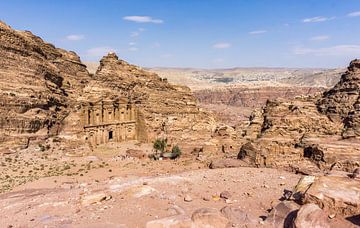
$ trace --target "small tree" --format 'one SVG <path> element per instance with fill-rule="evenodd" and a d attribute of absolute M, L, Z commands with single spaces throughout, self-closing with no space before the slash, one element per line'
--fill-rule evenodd
<path fill-rule="evenodd" d="M 171 151 L 173 155 L 173 157 L 174 159 L 180 157 L 182 152 L 181 153 L 181 149 L 177 146 L 179 145 L 175 145 L 172 149 L 172 151 Z"/>
<path fill-rule="evenodd" d="M 161 151 L 159 152 L 164 153 L 167 146 L 167 140 L 166 138 L 164 139 L 156 139 L 153 145 L 153 148 L 157 151 Z"/>

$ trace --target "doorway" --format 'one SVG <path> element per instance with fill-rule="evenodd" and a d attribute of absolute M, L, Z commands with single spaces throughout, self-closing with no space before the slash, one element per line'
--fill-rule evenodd
<path fill-rule="evenodd" d="M 109 131 L 108 134 L 108 139 L 111 140 L 113 139 L 113 131 Z"/>

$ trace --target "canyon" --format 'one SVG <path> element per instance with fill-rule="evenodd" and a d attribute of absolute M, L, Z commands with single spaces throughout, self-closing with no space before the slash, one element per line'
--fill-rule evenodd
<path fill-rule="evenodd" d="M 257 227 L 356 227 L 360 225 L 360 60 L 352 60 L 347 69 L 240 68 L 212 70 L 169 68 L 156 68 L 146 69 L 126 62 L 111 52 L 102 57 L 99 63 L 83 63 L 77 53 L 57 48 L 28 31 L 17 31 L 0 21 L 0 201 L 1 227 Z M 181 150 L 175 160 L 167 156 L 175 147 Z M 157 146 L 159 142 L 167 142 L 160 152 Z"/>

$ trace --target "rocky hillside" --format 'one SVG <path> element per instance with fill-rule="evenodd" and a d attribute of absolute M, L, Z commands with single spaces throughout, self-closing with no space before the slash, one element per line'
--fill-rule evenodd
<path fill-rule="evenodd" d="M 257 87 L 253 88 L 241 87 L 226 87 L 221 89 L 211 90 L 201 90 L 193 92 L 195 96 L 201 103 L 208 104 L 223 104 L 233 106 L 243 107 L 258 108 L 265 104 L 268 99 L 272 100 L 278 98 L 293 98 L 300 95 L 312 95 L 316 93 L 320 92 L 324 90 L 324 88 L 312 87 Z"/>
<path fill-rule="evenodd" d="M 112 94 L 120 94 L 128 98 L 139 108 L 141 121 L 143 123 L 141 131 L 141 138 L 145 141 L 151 141 L 158 137 L 167 137 L 170 142 L 174 144 L 181 144 L 183 148 L 202 144 L 205 140 L 210 144 L 212 132 L 216 129 L 216 123 L 212 117 L 198 108 L 194 97 L 188 87 L 172 85 L 154 73 L 150 73 L 139 67 L 129 64 L 123 60 L 119 60 L 115 53 L 111 53 L 101 59 L 101 62 L 94 76 L 94 80 L 85 88 L 84 93 L 93 93 L 96 91 L 106 92 Z"/>
<path fill-rule="evenodd" d="M 141 136 L 142 141 L 151 141 L 158 137 L 168 137 L 171 143 L 181 143 L 193 146 L 200 146 L 200 142 L 205 142 L 212 146 L 216 145 L 210 141 L 213 132 L 216 127 L 215 122 L 211 116 L 199 110 L 189 88 L 182 86 L 173 86 L 165 80 L 154 74 L 118 59 L 116 55 L 112 53 L 102 59 L 95 75 L 90 75 L 80 59 L 75 53 L 56 48 L 29 32 L 17 31 L 0 22 L 0 126 L 0 137 L 1 147 L 8 151 L 15 149 L 20 145 L 22 149 L 27 146 L 30 141 L 46 139 L 53 136 L 61 136 L 65 146 L 70 141 L 80 146 L 84 144 L 83 130 L 80 125 L 79 106 L 81 101 L 91 102 L 98 98 L 120 96 L 130 99 L 132 103 L 139 108 Z"/>
<path fill-rule="evenodd" d="M 199 100 L 199 106 L 213 112 L 218 118 L 222 122 L 233 126 L 242 121 L 247 120 L 254 109 L 262 108 L 268 100 L 272 100 L 280 98 L 292 99 L 297 96 L 309 95 L 313 95 L 325 90 L 325 88 L 317 87 L 285 87 L 281 86 L 277 87 L 232 87 L 228 87 L 213 89 L 194 90 L 194 96 Z"/>
<path fill-rule="evenodd" d="M 0 135 L 0 141 L 3 147 L 7 143 L 14 143 L 18 146 L 26 146 L 29 140 L 33 138 L 45 137 L 58 134 L 61 130 L 62 126 L 62 122 L 74 107 L 75 101 L 83 87 L 90 79 L 86 66 L 81 63 L 79 57 L 75 53 L 56 48 L 53 45 L 46 43 L 40 38 L 27 31 L 16 31 L 0 21 Z"/>
<path fill-rule="evenodd" d="M 338 169 L 350 171 L 359 166 L 360 158 L 360 143 L 358 131 L 358 110 L 360 87 L 359 80 L 360 74 L 360 67 L 359 60 L 355 60 L 351 62 L 347 72 L 343 74 L 339 83 L 333 88 L 316 97 L 300 97 L 287 101 L 269 101 L 263 110 L 252 115 L 249 127 L 244 135 L 251 141 L 242 147 L 239 154 L 239 158 L 246 160 L 258 166 L 283 167 L 304 172 L 304 170 L 320 170 Z"/>

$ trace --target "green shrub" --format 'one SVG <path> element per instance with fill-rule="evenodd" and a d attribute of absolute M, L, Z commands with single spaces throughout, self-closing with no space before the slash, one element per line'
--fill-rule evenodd
<path fill-rule="evenodd" d="M 153 145 L 153 148 L 157 151 L 161 151 L 159 152 L 164 153 L 167 146 L 167 140 L 166 138 L 164 139 L 156 139 Z"/>
<path fill-rule="evenodd" d="M 182 152 L 180 148 L 179 149 L 178 145 L 175 145 L 172 149 L 172 151 L 170 152 L 172 152 L 174 156 L 172 157 L 176 158 L 181 156 Z"/>

